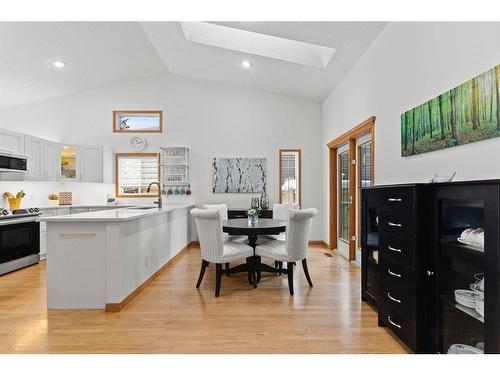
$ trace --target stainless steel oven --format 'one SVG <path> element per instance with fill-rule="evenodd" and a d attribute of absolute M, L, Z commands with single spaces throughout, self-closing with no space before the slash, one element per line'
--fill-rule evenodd
<path fill-rule="evenodd" d="M 6 216 L 0 216 L 0 275 L 25 267 L 32 264 L 38 263 L 40 259 L 40 224 L 37 219 L 38 213 L 16 215 L 11 213 Z"/>

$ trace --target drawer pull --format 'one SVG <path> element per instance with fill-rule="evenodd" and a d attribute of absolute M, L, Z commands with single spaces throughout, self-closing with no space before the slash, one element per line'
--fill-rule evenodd
<path fill-rule="evenodd" d="M 388 249 L 394 252 L 396 252 L 401 253 L 402 251 L 401 249 L 395 248 L 389 245 L 388 244 Z"/>
<path fill-rule="evenodd" d="M 402 199 L 400 198 L 388 198 L 388 201 L 391 202 L 402 202 Z"/>
<path fill-rule="evenodd" d="M 399 223 L 394 223 L 389 221 L 388 224 L 390 226 L 399 227 L 403 226 Z"/>
<path fill-rule="evenodd" d="M 391 296 L 391 295 L 388 291 L 387 295 L 389 299 L 400 304 L 401 304 L 402 301 Z"/>
<path fill-rule="evenodd" d="M 389 274 L 396 277 L 401 278 L 402 276 L 403 275 L 392 272 L 389 268 L 388 270 L 388 274 Z"/>
<path fill-rule="evenodd" d="M 392 321 L 390 316 L 388 314 L 388 322 L 392 325 L 400 329 L 402 328 L 401 325 L 398 324 Z"/>

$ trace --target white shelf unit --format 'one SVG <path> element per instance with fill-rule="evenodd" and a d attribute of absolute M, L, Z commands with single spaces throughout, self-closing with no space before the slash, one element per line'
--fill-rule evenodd
<path fill-rule="evenodd" d="M 185 147 L 161 147 L 160 167 L 161 171 L 160 176 L 162 188 L 167 196 L 178 195 L 185 195 L 188 188 L 190 187 L 191 183 L 189 179 L 189 148 Z"/>

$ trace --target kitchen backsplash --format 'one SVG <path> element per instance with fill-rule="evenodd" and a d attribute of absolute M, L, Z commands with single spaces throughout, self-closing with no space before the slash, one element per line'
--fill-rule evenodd
<path fill-rule="evenodd" d="M 49 182 L 23 181 L 2 181 L 0 184 L 0 191 L 2 195 L 0 202 L 2 207 L 8 207 L 8 202 L 3 196 L 4 192 L 9 191 L 15 195 L 19 190 L 23 190 L 26 194 L 22 203 L 22 207 L 39 207 L 48 206 L 49 202 L 47 196 L 51 193 L 58 193 L 64 191 L 72 191 L 73 204 L 79 205 L 82 204 L 105 204 L 108 196 L 114 197 L 114 184 L 86 183 Z"/>

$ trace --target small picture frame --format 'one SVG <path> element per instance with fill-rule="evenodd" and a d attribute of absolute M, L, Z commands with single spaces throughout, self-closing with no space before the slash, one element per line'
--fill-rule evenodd
<path fill-rule="evenodd" d="M 113 113 L 113 133 L 162 133 L 163 129 L 163 115 L 161 110 L 115 110 Z"/>

